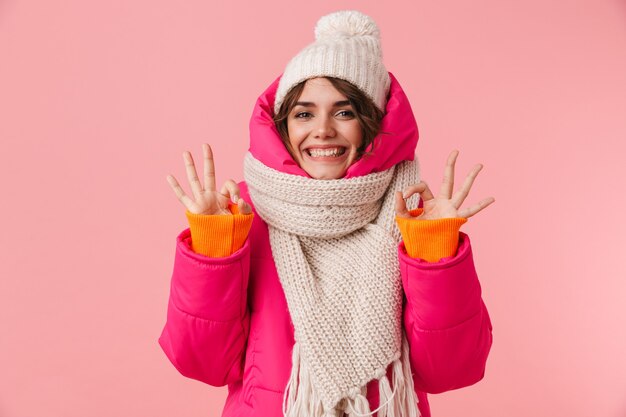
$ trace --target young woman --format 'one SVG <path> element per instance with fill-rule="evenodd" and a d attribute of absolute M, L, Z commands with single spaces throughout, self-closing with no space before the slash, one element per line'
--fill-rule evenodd
<path fill-rule="evenodd" d="M 316 40 L 292 59 L 284 71 L 258 99 L 250 123 L 250 148 L 244 160 L 244 182 L 226 181 L 218 192 L 216 184 L 212 149 L 204 143 L 204 178 L 200 182 L 191 153 L 183 153 L 193 198 L 186 195 L 173 175 L 167 180 L 185 208 L 190 227 L 178 236 L 167 318 L 159 343 L 170 361 L 184 375 L 214 386 L 228 385 L 229 390 L 222 416 L 396 416 L 431 416 L 426 393 L 437 393 L 470 385 L 482 379 L 492 340 L 492 328 L 474 266 L 469 238 L 458 227 L 495 200 L 491 197 L 465 209 L 460 208 L 482 166 L 478 164 L 467 177 L 460 190 L 453 194 L 455 151 L 449 155 L 440 192 L 436 197 L 420 178 L 415 149 L 419 135 L 409 102 L 396 79 L 383 65 L 378 28 L 370 17 L 355 11 L 341 11 L 322 17 L 315 28 Z"/>

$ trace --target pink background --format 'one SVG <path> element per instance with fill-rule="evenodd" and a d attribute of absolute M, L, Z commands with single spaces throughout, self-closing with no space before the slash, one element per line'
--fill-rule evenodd
<path fill-rule="evenodd" d="M 461 228 L 472 238 L 475 261 L 494 326 L 494 341 L 484 380 L 471 387 L 431 396 L 433 417 L 452 416 L 626 416 L 626 269 L 624 265 L 624 157 L 626 149 L 626 3 L 617 0 L 443 1 L 198 2 L 69 0 L 58 2 L 4 0 L 0 2 L 0 141 L 1 221 L 0 254 L 0 417 L 41 416 L 218 416 L 227 392 L 180 376 L 156 343 L 164 322 L 176 236 L 186 225 L 183 208 L 164 180 L 172 172 L 188 191 L 181 153 L 189 149 L 198 159 L 203 140 L 214 145 L 219 184 L 231 177 L 240 181 L 242 157 L 247 148 L 248 119 L 256 99 L 296 52 L 313 40 L 313 26 L 320 16 L 339 9 L 356 8 L 372 16 L 381 28 L 386 66 L 395 74 L 411 100 L 420 129 L 419 151 L 423 177 L 438 190 L 447 153 L 458 147 L 457 187 L 475 163 L 484 164 L 465 205 L 493 195 L 497 200 Z"/>

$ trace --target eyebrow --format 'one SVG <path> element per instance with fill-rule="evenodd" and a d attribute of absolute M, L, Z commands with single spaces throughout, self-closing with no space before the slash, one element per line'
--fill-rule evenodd
<path fill-rule="evenodd" d="M 299 101 L 295 103 L 295 106 L 300 105 L 300 106 L 309 107 L 316 107 L 315 103 L 311 102 L 305 102 Z M 350 105 L 350 101 L 348 100 L 342 100 L 344 101 L 339 101 L 335 102 L 333 106 L 336 107 L 348 105 Z"/>

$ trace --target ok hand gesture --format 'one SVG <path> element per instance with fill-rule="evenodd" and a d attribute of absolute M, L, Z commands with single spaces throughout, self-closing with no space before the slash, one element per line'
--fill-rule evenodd
<path fill-rule="evenodd" d="M 187 151 L 183 152 L 183 157 L 186 167 L 187 176 L 193 193 L 194 199 L 189 198 L 180 186 L 177 180 L 171 175 L 167 175 L 167 181 L 182 204 L 186 207 L 188 211 L 195 214 L 210 215 L 216 215 L 218 214 L 229 215 L 232 214 L 228 207 L 229 200 L 237 204 L 241 214 L 250 214 L 252 211 L 250 205 L 240 198 L 240 192 L 239 187 L 236 182 L 231 179 L 227 180 L 223 185 L 220 192 L 216 192 L 215 173 L 212 150 L 207 143 L 202 145 L 204 158 L 204 187 L 199 180 L 191 153 Z"/>
<path fill-rule="evenodd" d="M 428 220 L 459 217 L 468 218 L 482 210 L 496 200 L 491 196 L 480 201 L 475 205 L 459 210 L 459 208 L 467 196 L 475 178 L 482 168 L 482 164 L 477 164 L 466 178 L 461 189 L 452 195 L 454 180 L 454 167 L 459 151 L 455 150 L 450 153 L 445 170 L 443 182 L 438 195 L 434 197 L 431 191 L 426 183 L 422 181 L 416 184 L 408 186 L 403 192 L 396 190 L 396 214 L 401 217 Z M 418 192 L 423 202 L 423 210 L 422 214 L 416 217 L 412 217 L 407 208 L 405 199 Z"/>

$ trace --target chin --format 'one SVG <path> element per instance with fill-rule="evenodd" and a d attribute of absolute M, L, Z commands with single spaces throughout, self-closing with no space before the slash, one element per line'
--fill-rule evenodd
<path fill-rule="evenodd" d="M 308 169 L 304 169 L 312 178 L 316 179 L 327 180 L 338 179 L 344 177 L 348 169 L 340 170 L 330 170 Z"/>
<path fill-rule="evenodd" d="M 297 160 L 299 165 L 311 178 L 323 180 L 341 179 L 345 176 L 349 167 L 359 159 L 354 155 L 350 155 L 347 160 L 340 164 L 332 164 L 321 162 L 316 163 L 309 160 L 304 159 L 300 156 Z"/>

